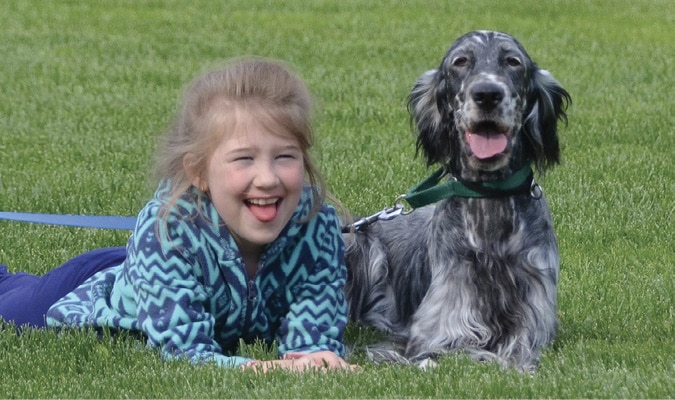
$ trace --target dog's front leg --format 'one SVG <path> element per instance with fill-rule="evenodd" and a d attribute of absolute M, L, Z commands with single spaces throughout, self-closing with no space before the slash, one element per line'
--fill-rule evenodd
<path fill-rule="evenodd" d="M 413 317 L 410 329 L 410 334 L 405 353 L 406 357 L 418 363 L 427 358 L 446 353 L 453 349 L 470 346 L 476 346 L 483 342 L 488 333 L 482 325 L 473 300 L 476 296 L 471 286 L 467 284 L 469 277 L 471 265 L 458 259 L 447 260 L 441 264 L 432 263 L 432 277 L 430 286 L 425 296 Z"/>

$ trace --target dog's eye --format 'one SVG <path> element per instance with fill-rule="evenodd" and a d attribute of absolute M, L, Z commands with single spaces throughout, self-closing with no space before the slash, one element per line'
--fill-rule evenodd
<path fill-rule="evenodd" d="M 463 67 L 468 65 L 469 61 L 467 57 L 459 56 L 461 57 L 457 57 L 452 61 L 452 65 L 456 67 Z"/>
<path fill-rule="evenodd" d="M 522 64 L 522 63 L 519 58 L 515 57 L 507 57 L 506 60 L 507 65 L 514 67 L 521 66 Z"/>

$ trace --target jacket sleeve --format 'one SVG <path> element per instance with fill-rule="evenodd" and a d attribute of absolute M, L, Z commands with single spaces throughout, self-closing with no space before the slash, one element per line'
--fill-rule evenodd
<path fill-rule="evenodd" d="M 340 356 L 344 356 L 343 334 L 347 321 L 347 307 L 344 292 L 347 272 L 344 262 L 344 244 L 340 230 L 338 219 L 332 207 L 324 206 L 323 211 L 307 223 L 305 232 L 298 247 L 302 253 L 298 262 L 303 264 L 298 274 L 303 279 L 293 279 L 286 292 L 289 297 L 289 307 L 287 315 L 282 319 L 280 328 L 277 333 L 277 340 L 280 353 L 295 352 L 309 353 L 326 350 L 331 351 Z"/>
<path fill-rule="evenodd" d="M 216 341 L 214 335 L 215 317 L 205 310 L 205 304 L 210 294 L 203 281 L 202 267 L 193 247 L 198 241 L 190 222 L 170 216 L 164 231 L 155 224 L 156 218 L 149 218 L 143 228 L 137 227 L 133 245 L 129 252 L 130 258 L 124 277 L 133 287 L 133 298 L 136 306 L 138 322 L 141 329 L 148 337 L 149 345 L 160 346 L 164 356 L 169 359 L 188 357 L 193 363 L 215 362 L 223 366 L 238 366 L 251 359 L 240 357 L 229 357 L 222 354 L 222 348 Z"/>

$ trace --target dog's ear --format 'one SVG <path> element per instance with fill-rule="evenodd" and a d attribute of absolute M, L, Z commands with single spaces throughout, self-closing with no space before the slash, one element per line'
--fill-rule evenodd
<path fill-rule="evenodd" d="M 560 162 L 560 149 L 557 129 L 559 121 L 567 124 L 566 108 L 571 104 L 571 98 L 569 94 L 554 78 L 548 71 L 536 67 L 531 82 L 528 97 L 528 110 L 524 124 L 526 137 L 525 144 L 525 149 L 533 159 L 540 173 Z"/>
<path fill-rule="evenodd" d="M 451 149 L 450 130 L 452 126 L 453 112 L 447 98 L 446 82 L 440 71 L 435 69 L 426 72 L 419 77 L 408 98 L 408 110 L 411 116 L 411 124 L 417 133 L 416 147 L 417 155 L 422 150 L 428 166 L 437 163 L 445 163 L 452 153 Z"/>

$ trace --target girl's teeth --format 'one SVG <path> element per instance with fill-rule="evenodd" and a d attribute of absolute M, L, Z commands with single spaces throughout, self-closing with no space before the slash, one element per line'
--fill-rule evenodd
<path fill-rule="evenodd" d="M 273 204 L 277 202 L 277 201 L 276 197 L 275 199 L 250 199 L 248 200 L 251 204 L 263 206 L 265 205 L 269 205 Z"/>

